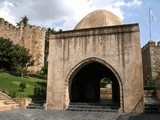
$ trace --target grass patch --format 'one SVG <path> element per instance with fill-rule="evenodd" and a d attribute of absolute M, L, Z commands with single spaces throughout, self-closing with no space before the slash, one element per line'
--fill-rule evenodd
<path fill-rule="evenodd" d="M 35 91 L 35 86 L 40 88 L 44 90 L 45 93 L 46 91 L 46 81 L 32 78 L 28 77 L 30 78 L 19 77 L 11 75 L 7 73 L 2 73 L 4 72 L 0 73 L 0 90 L 4 92 L 9 95 L 11 93 L 15 92 L 16 94 L 16 96 L 14 97 L 19 98 L 24 98 L 29 97 L 33 98 L 36 97 L 35 94 L 34 89 Z M 25 82 L 27 87 L 26 88 L 24 91 L 25 92 L 23 92 L 19 90 L 19 86 L 21 82 Z"/>
<path fill-rule="evenodd" d="M 12 83 L 19 86 L 21 82 L 17 81 L 13 81 Z M 28 84 L 26 84 L 27 87 L 32 87 Z"/>

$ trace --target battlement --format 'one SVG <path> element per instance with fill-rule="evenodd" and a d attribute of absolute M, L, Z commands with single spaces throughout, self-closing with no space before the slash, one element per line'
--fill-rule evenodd
<path fill-rule="evenodd" d="M 13 25 L 7 21 L 2 18 L 0 18 L 0 22 L 1 26 L 5 27 L 3 28 L 9 28 L 7 29 L 18 31 L 19 29 L 19 28 Z"/>
<path fill-rule="evenodd" d="M 0 26 L 1 24 L 0 28 L 1 27 L 8 29 L 13 32 L 14 30 L 14 32 L 18 32 L 19 34 L 20 28 L 18 27 L 13 25 L 4 19 L 2 18 L 0 18 Z M 38 27 L 40 26 L 31 25 L 27 25 L 25 28 L 29 30 L 33 30 L 41 32 L 43 32 L 47 30 L 44 28 Z M 25 25 L 20 24 L 23 26 Z"/>
<path fill-rule="evenodd" d="M 42 28 L 38 26 L 28 24 L 24 27 L 29 30 L 33 30 L 37 31 L 42 32 L 46 31 L 46 28 Z M 25 25 L 21 24 L 23 28 L 23 26 Z"/>
<path fill-rule="evenodd" d="M 13 41 L 13 43 L 18 44 L 30 50 L 30 52 L 35 60 L 35 66 L 30 68 L 30 71 L 36 72 L 39 71 L 44 64 L 44 51 L 45 39 L 45 35 L 46 29 L 38 26 L 32 25 L 28 25 L 24 26 L 22 22 L 19 27 L 17 27 L 13 25 L 7 21 L 6 21 L 2 18 L 0 18 L 0 37 L 5 37 L 3 38 L 9 39 Z"/>
<path fill-rule="evenodd" d="M 143 51 L 149 48 L 150 47 L 156 47 L 156 42 L 155 42 L 151 40 L 142 48 L 142 52 Z M 158 46 L 159 46 L 159 45 L 158 44 Z"/>

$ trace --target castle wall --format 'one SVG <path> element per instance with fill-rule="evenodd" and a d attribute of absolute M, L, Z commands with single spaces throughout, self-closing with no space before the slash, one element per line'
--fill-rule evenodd
<path fill-rule="evenodd" d="M 26 27 L 21 26 L 22 28 L 23 33 L 22 34 L 22 46 L 30 50 L 30 52 L 33 56 L 35 60 L 35 62 L 34 67 L 30 67 L 30 69 L 29 67 L 30 71 L 35 71 L 33 72 L 39 71 L 44 64 L 44 51 L 45 47 L 44 49 L 45 43 L 45 29 L 41 29 L 40 27 L 32 26 L 27 25 Z"/>
<path fill-rule="evenodd" d="M 157 44 L 153 41 L 149 41 L 142 49 L 142 53 L 143 69 L 143 74 L 144 82 L 146 85 L 150 85 L 150 83 L 154 85 L 154 81 L 149 81 L 152 80 L 153 80 L 157 78 L 158 74 L 158 73 L 160 70 L 160 45 L 155 45 Z M 147 79 L 149 83 L 145 83 L 147 82 Z"/>
<path fill-rule="evenodd" d="M 0 36 L 5 38 L 8 39 L 12 40 L 15 44 L 20 42 L 20 38 L 19 34 L 20 32 L 19 28 L 18 28 L 15 26 L 14 26 L 8 22 L 6 21 L 2 18 L 0 18 Z"/>
<path fill-rule="evenodd" d="M 13 43 L 17 44 L 17 43 L 22 46 L 30 50 L 31 55 L 32 54 L 35 61 L 35 62 L 34 66 L 28 68 L 29 71 L 32 72 L 36 73 L 35 72 L 39 71 L 44 64 L 44 57 L 45 35 L 45 29 L 42 29 L 39 27 L 29 25 L 25 26 L 22 24 L 21 23 L 20 27 L 13 26 L 13 25 L 1 18 L 0 19 L 0 37 L 8 38 L 13 41 Z"/>
<path fill-rule="evenodd" d="M 160 45 L 157 45 L 155 48 L 155 53 L 154 51 L 155 56 L 154 54 L 155 62 L 154 63 L 155 69 L 154 70 L 156 78 L 157 77 L 160 71 Z"/>

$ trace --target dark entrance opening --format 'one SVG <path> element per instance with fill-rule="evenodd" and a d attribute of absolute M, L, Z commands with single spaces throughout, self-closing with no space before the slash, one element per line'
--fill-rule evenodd
<path fill-rule="evenodd" d="M 119 105 L 120 107 L 120 90 L 118 81 L 115 75 L 109 68 L 102 64 L 97 62 L 91 62 L 93 63 L 89 63 L 80 69 L 77 73 L 73 78 L 71 85 L 70 100 L 72 102 L 90 102 L 88 103 L 95 102 L 100 102 L 102 101 L 100 93 L 100 82 L 103 78 L 107 78 L 107 79 L 111 80 L 112 84 L 112 103 L 115 103 Z"/>

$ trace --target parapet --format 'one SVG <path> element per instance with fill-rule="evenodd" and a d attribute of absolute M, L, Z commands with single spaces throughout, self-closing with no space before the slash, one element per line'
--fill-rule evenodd
<path fill-rule="evenodd" d="M 40 28 L 42 27 L 38 26 L 27 24 L 26 27 L 28 30 L 34 30 L 42 32 L 47 30 L 44 28 Z M 25 26 L 23 24 L 20 25 Z"/>
<path fill-rule="evenodd" d="M 150 47 L 156 47 L 156 42 L 155 42 L 152 40 L 148 41 L 148 42 L 143 48 L 142 46 L 142 51 L 143 51 L 149 48 Z"/>
<path fill-rule="evenodd" d="M 12 31 L 16 32 L 20 29 L 19 28 L 13 25 L 7 21 L 6 21 L 2 18 L 0 18 L 0 22 L 1 26 L 0 27 L 6 28 Z"/>

